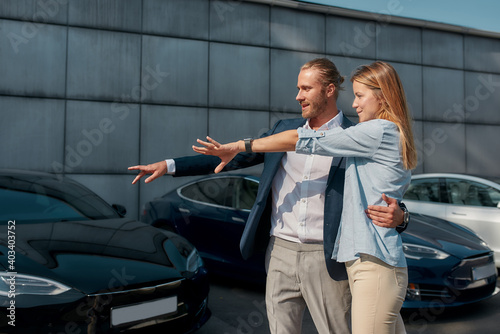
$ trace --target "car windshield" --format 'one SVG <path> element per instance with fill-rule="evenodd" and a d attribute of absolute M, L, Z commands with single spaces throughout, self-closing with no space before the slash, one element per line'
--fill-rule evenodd
<path fill-rule="evenodd" d="M 10 220 L 14 220 L 19 223 L 47 222 L 85 220 L 120 218 L 116 211 L 91 191 L 75 182 L 68 180 L 61 181 L 56 178 L 40 176 L 0 176 L 0 218 L 3 224 Z"/>

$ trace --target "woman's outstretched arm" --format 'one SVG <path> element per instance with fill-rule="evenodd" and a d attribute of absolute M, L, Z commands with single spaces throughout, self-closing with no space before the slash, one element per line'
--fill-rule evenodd
<path fill-rule="evenodd" d="M 243 140 L 226 144 L 221 144 L 209 137 L 207 137 L 207 141 L 197 140 L 203 147 L 193 146 L 194 151 L 201 154 L 218 156 L 221 160 L 221 164 L 215 169 L 215 173 L 220 172 L 224 167 L 228 163 L 239 153 L 245 151 L 245 145 Z M 295 146 L 298 139 L 297 130 L 288 130 L 274 135 L 253 140 L 251 144 L 252 151 L 257 153 L 276 152 L 295 151 Z"/>
<path fill-rule="evenodd" d="M 271 136 L 261 138 L 253 140 L 252 145 L 252 151 L 259 153 L 274 152 L 278 152 L 295 151 L 295 147 L 298 139 L 298 135 L 297 130 L 289 130 L 282 132 L 278 133 Z M 244 143 L 243 145 L 243 151 L 244 149 Z"/>

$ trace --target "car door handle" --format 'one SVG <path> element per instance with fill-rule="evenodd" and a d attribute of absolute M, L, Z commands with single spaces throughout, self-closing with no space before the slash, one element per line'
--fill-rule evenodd
<path fill-rule="evenodd" d="M 237 222 L 241 222 L 244 223 L 245 221 L 244 219 L 237 217 L 232 217 L 232 220 Z"/>
<path fill-rule="evenodd" d="M 452 214 L 457 215 L 463 216 L 467 216 L 467 214 L 463 213 L 456 212 L 452 212 Z"/>
<path fill-rule="evenodd" d="M 190 210 L 182 208 L 179 208 L 179 210 L 181 213 L 185 213 L 190 214 Z"/>

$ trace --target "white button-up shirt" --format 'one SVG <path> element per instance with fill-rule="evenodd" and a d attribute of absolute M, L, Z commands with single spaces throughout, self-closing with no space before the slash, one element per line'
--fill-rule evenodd
<path fill-rule="evenodd" d="M 280 168 L 273 180 L 272 193 L 271 235 L 294 242 L 303 243 L 323 243 L 324 205 L 325 191 L 333 156 L 306 155 L 288 151 L 282 159 Z M 340 111 L 337 116 L 322 126 L 317 130 L 327 130 L 341 126 L 343 115 Z M 310 130 L 309 119 L 303 127 Z"/>

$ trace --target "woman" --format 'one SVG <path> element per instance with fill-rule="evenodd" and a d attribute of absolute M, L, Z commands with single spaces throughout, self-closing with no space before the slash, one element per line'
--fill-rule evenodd
<path fill-rule="evenodd" d="M 382 61 L 358 67 L 351 79 L 355 96 L 353 105 L 359 116 L 359 124 L 347 129 L 338 128 L 326 131 L 318 131 L 301 128 L 254 140 L 250 145 L 253 152 L 278 152 L 295 150 L 299 153 L 341 156 L 347 157 L 343 211 L 340 229 L 332 257 L 346 265 L 352 297 L 352 330 L 354 334 L 381 333 L 405 333 L 404 325 L 399 312 L 405 297 L 408 277 L 400 235 L 394 230 L 373 225 L 363 210 L 369 205 L 384 205 L 381 192 L 400 201 L 410 181 L 411 171 L 416 165 L 417 159 L 413 139 L 410 117 L 403 88 L 398 75 L 392 66 Z M 221 145 L 207 136 L 209 142 L 197 141 L 205 147 L 192 147 L 197 153 L 217 155 L 222 161 L 215 171 L 219 171 L 238 153 L 250 149 L 243 141 Z"/>

